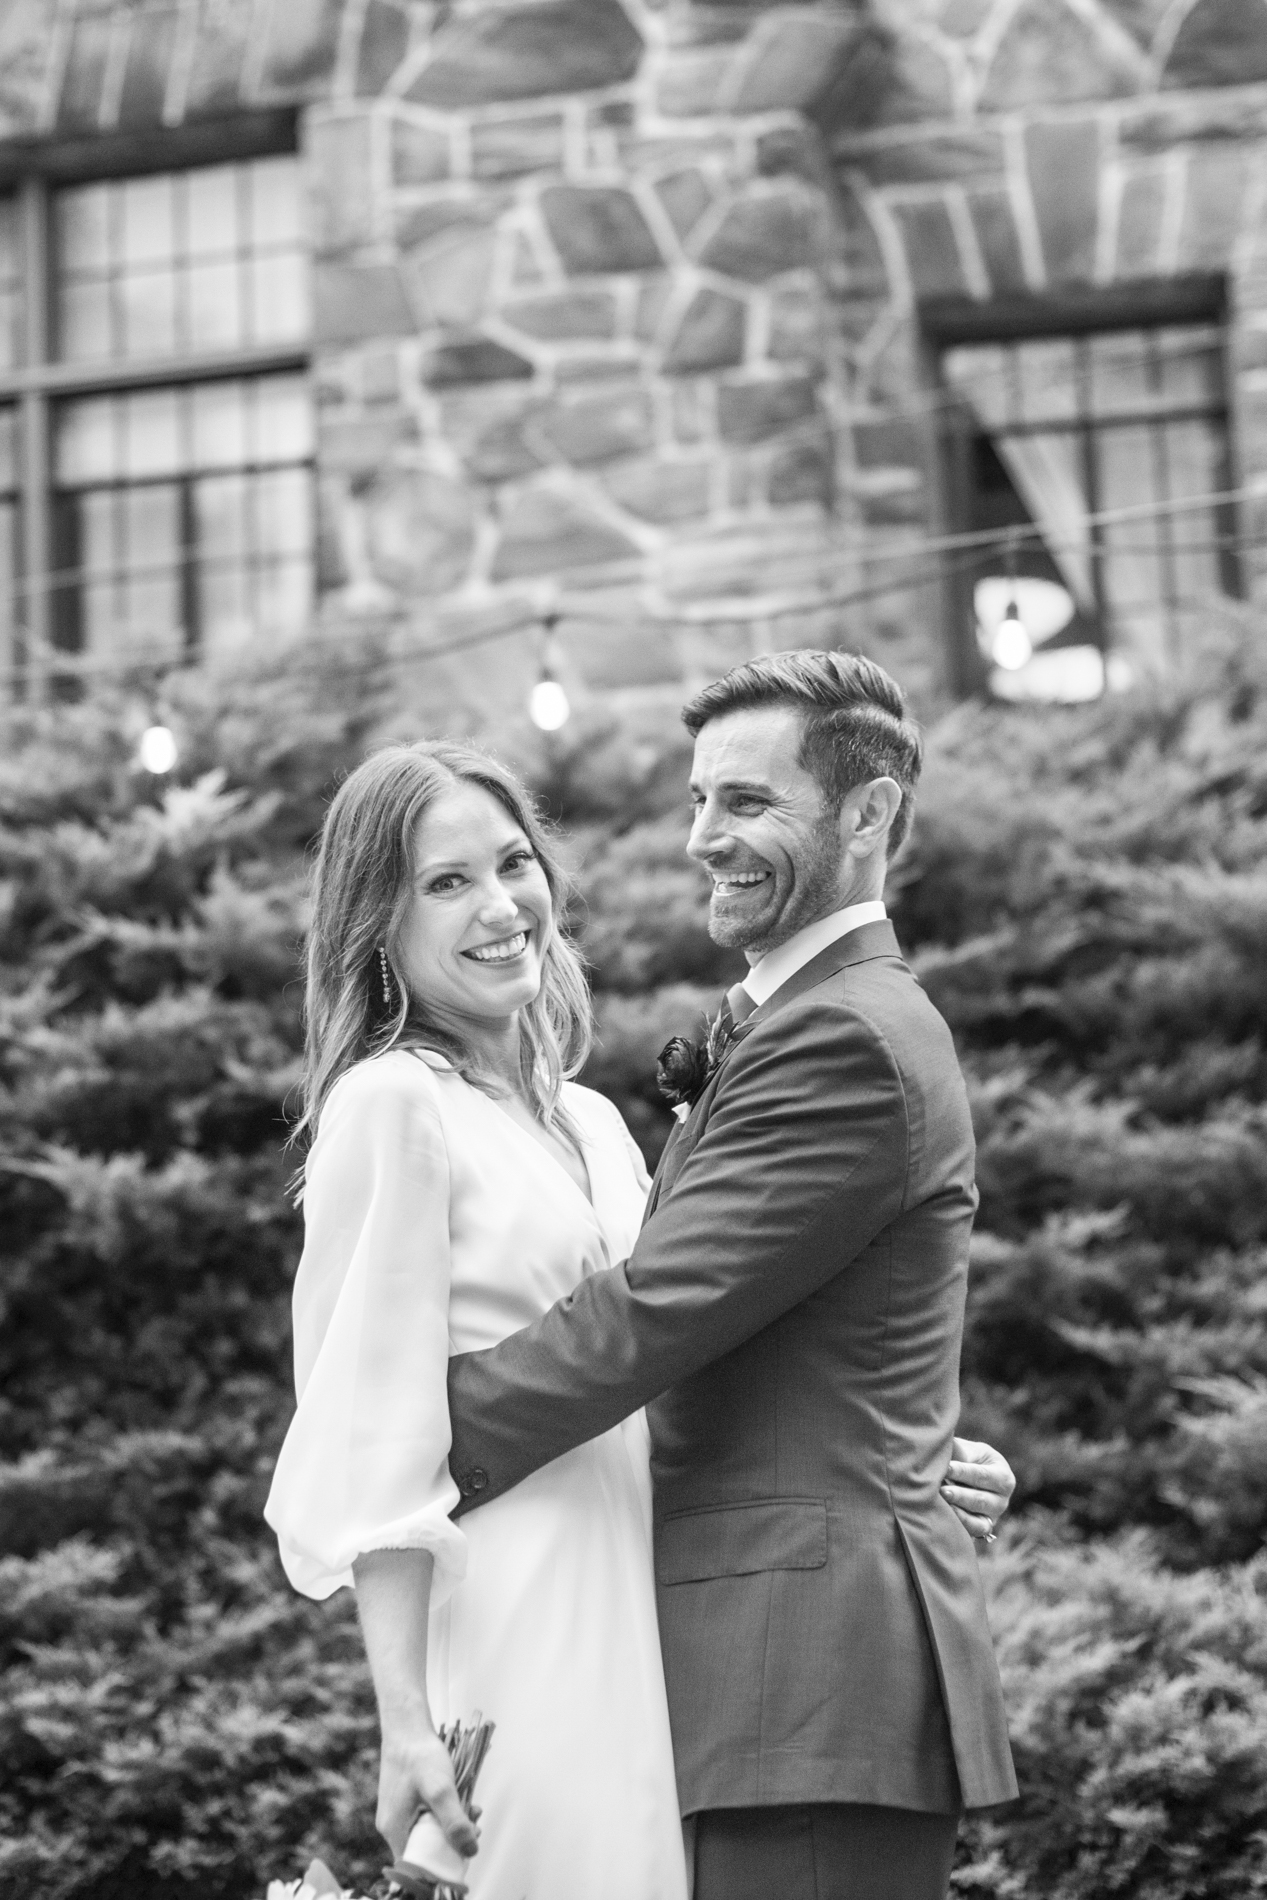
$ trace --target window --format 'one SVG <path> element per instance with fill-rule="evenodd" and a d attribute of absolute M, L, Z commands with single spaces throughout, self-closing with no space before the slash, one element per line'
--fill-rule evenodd
<path fill-rule="evenodd" d="M 138 641 L 157 658 L 176 661 L 191 649 L 216 658 L 249 645 L 260 629 L 284 632 L 301 627 L 308 612 L 312 540 L 310 407 L 303 376 L 284 374 L 78 398 L 58 405 L 55 428 L 54 571 L 76 577 L 54 583 L 54 645 L 64 652 L 115 653 Z"/>
<path fill-rule="evenodd" d="M 288 153 L 133 177 L 49 184 L 27 179 L 18 198 L 0 204 L 0 595 L 16 683 L 74 692 L 81 676 L 259 649 L 300 632 L 310 616 L 313 528 L 311 411 L 304 369 L 309 321 L 298 165 Z"/>
<path fill-rule="evenodd" d="M 1027 334 L 949 342 L 940 360 L 950 412 L 958 529 L 983 536 L 982 551 L 964 560 L 958 585 L 951 589 L 958 647 L 976 646 L 995 690 L 1011 696 L 1085 697 L 1109 682 L 1176 666 L 1192 652 L 1212 595 L 1241 593 L 1218 291 L 1207 289 L 1208 316 L 1199 307 L 1135 322 L 1120 310 L 1101 328 L 1090 311 L 1073 334 Z M 1027 590 L 1034 625 L 1021 635 Z"/>
<path fill-rule="evenodd" d="M 299 181 L 293 158 L 277 158 L 63 188 L 54 200 L 54 273 L 58 355 L 66 361 L 115 360 L 302 340 L 307 333 L 306 276 L 300 238 Z"/>

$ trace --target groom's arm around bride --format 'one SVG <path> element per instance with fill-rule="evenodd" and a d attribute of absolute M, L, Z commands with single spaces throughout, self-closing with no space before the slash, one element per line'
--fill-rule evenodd
<path fill-rule="evenodd" d="M 751 663 L 698 697 L 685 716 L 696 737 L 692 853 L 713 874 L 712 935 L 747 951 L 752 1011 L 670 1143 L 635 1252 L 495 1348 L 450 1363 L 451 1467 L 468 1504 L 483 1501 L 647 1403 L 652 1435 L 659 1612 L 683 1812 L 701 1815 L 696 1892 L 763 1893 L 765 1855 L 786 1891 L 895 1897 L 943 1892 L 958 1811 L 1007 1801 L 1016 1790 L 973 1542 L 939 1492 L 959 1412 L 958 1365 L 974 1194 L 972 1123 L 949 1032 L 903 961 L 880 902 L 886 856 L 908 821 L 920 746 L 893 681 L 869 663 L 835 654 L 789 654 Z"/>

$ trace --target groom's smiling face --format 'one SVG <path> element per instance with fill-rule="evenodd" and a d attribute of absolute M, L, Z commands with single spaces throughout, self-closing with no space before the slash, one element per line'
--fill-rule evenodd
<path fill-rule="evenodd" d="M 810 923 L 848 902 L 848 870 L 839 823 L 829 809 L 818 781 L 801 762 L 801 715 L 787 707 L 765 706 L 728 712 L 705 725 L 696 737 L 691 785 L 695 816 L 686 851 L 707 869 L 712 880 L 708 932 L 716 943 L 744 949 L 754 961 Z"/>

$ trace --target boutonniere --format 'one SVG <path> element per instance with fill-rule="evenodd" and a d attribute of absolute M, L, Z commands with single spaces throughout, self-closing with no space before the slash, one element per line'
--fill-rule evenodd
<path fill-rule="evenodd" d="M 747 1031 L 747 1023 L 736 1025 L 728 1010 L 723 1010 L 707 1022 L 704 1042 L 696 1042 L 684 1037 L 672 1037 L 660 1052 L 656 1065 L 656 1081 L 662 1096 L 681 1118 L 687 1114 L 717 1072 L 730 1049 Z"/>

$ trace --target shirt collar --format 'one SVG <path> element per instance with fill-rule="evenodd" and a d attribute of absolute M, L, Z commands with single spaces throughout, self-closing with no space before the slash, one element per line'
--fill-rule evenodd
<path fill-rule="evenodd" d="M 845 907 L 805 927 L 754 965 L 743 979 L 743 987 L 758 1006 L 762 1005 L 789 979 L 823 950 L 847 934 L 867 924 L 884 921 L 887 916 L 885 904 L 879 899 Z"/>

